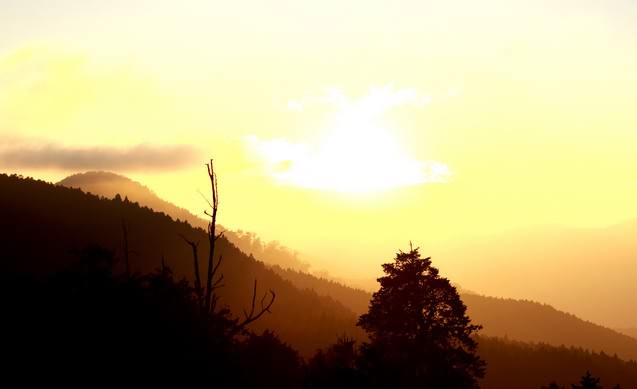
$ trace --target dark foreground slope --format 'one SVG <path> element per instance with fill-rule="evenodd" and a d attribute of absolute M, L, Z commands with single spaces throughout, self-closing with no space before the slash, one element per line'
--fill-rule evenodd
<path fill-rule="evenodd" d="M 0 175 L 0 261 L 3 279 L 19 280 L 14 274 L 45 275 L 78 261 L 86 247 L 95 244 L 113 250 L 122 270 L 122 219 L 127 224 L 132 266 L 135 270 L 147 272 L 160 267 L 163 255 L 166 263 L 174 269 L 177 277 L 191 276 L 190 248 L 179 238 L 180 234 L 202 242 L 201 258 L 205 257 L 205 234 L 183 222 L 175 222 L 167 216 L 129 202 L 106 200 L 71 189 L 51 185 L 40 181 Z M 223 272 L 226 278 L 226 285 L 221 291 L 223 301 L 236 313 L 249 304 L 253 279 L 258 277 L 260 290 L 270 288 L 276 291 L 277 297 L 272 313 L 256 323 L 253 329 L 258 332 L 269 327 L 308 357 L 317 348 L 333 343 L 337 336 L 346 333 L 361 340 L 361 335 L 354 326 L 356 315 L 335 300 L 295 286 L 255 259 L 245 255 L 227 241 L 221 239 L 219 249 L 224 256 Z M 577 349 L 567 349 L 548 346 L 535 346 L 481 338 L 479 352 L 488 362 L 487 376 L 482 387 L 489 389 L 522 388 L 536 388 L 555 379 L 563 385 L 573 382 L 587 370 L 601 377 L 607 387 L 619 383 L 625 388 L 637 387 L 637 366 L 606 355 L 594 354 Z M 364 295 L 356 294 L 353 299 L 343 298 L 348 304 L 358 307 L 362 306 Z M 38 309 L 38 303 L 23 308 L 27 311 Z M 347 288 L 338 287 L 339 293 L 349 293 Z M 296 283 L 302 286 L 304 277 L 297 277 Z M 35 328 L 44 323 L 33 322 Z M 35 295 L 33 301 L 41 301 Z"/>
<path fill-rule="evenodd" d="M 86 194 L 77 189 L 70 189 L 34 180 L 0 175 L 0 231 L 1 261 L 4 272 L 44 275 L 60 269 L 77 260 L 80 252 L 89 245 L 94 244 L 114 251 L 123 270 L 122 221 L 127 225 L 131 267 L 134 271 L 149 272 L 161 266 L 162 258 L 174 271 L 177 278 L 190 277 L 193 272 L 190 247 L 185 244 L 180 235 L 201 243 L 200 258 L 207 258 L 206 235 L 201 229 L 196 229 L 184 222 L 175 222 L 168 216 L 130 202 L 109 200 Z M 223 255 L 222 271 L 225 286 L 219 290 L 221 302 L 227 304 L 234 313 L 239 314 L 250 304 L 253 282 L 256 277 L 261 293 L 271 289 L 276 292 L 277 298 L 271 314 L 254 323 L 253 330 L 272 328 L 285 340 L 306 355 L 335 341 L 337 337 L 345 333 L 356 338 L 362 338 L 361 332 L 355 327 L 356 315 L 340 303 L 329 297 L 321 296 L 311 290 L 301 290 L 272 271 L 262 263 L 246 255 L 222 237 L 218 244 L 217 252 Z M 206 268 L 202 263 L 202 275 Z"/>
<path fill-rule="evenodd" d="M 194 227 L 206 229 L 208 221 L 184 209 L 164 200 L 146 186 L 127 177 L 112 172 L 96 171 L 90 171 L 69 176 L 58 182 L 57 185 L 81 189 L 85 192 L 112 199 L 118 195 L 122 198 L 126 198 L 141 205 L 166 214 L 177 220 L 186 221 Z M 252 254 L 257 258 L 265 263 L 278 265 L 299 270 L 307 270 L 310 266 L 299 259 L 297 253 L 275 241 L 265 242 L 253 233 L 241 231 L 233 231 L 224 229 L 226 238 L 246 254 Z"/>
<path fill-rule="evenodd" d="M 481 336 L 479 340 L 479 355 L 488 362 L 486 375 L 480 386 L 484 389 L 540 389 L 541 385 L 548 386 L 549 382 L 554 381 L 558 383 L 560 387 L 571 388 L 571 384 L 579 383 L 579 379 L 586 371 L 590 371 L 594 376 L 601 378 L 601 383 L 604 388 L 614 388 L 618 383 L 624 389 L 637 388 L 637 362 L 628 362 L 604 353 L 594 353 L 577 348 L 556 347 L 543 344 L 531 344 Z"/>
<path fill-rule="evenodd" d="M 629 338 L 621 331 L 616 331 L 582 320 L 575 316 L 543 304 L 521 300 L 494 298 L 464 292 L 463 299 L 474 321 L 484 326 L 482 333 L 488 336 L 506 337 L 512 340 L 527 342 L 539 342 L 559 346 L 564 345 L 616 354 L 625 359 L 637 359 L 637 340 Z M 321 295 L 330 297 L 338 301 L 358 315 L 366 312 L 371 294 L 365 291 L 349 287 L 333 281 L 311 275 L 298 269 L 303 269 L 302 263 L 292 255 L 291 251 L 260 243 L 256 236 L 229 232 L 225 235 L 244 253 L 254 253 L 256 258 L 272 266 L 272 270 L 285 279 L 292 282 L 298 289 L 310 289 Z M 105 197 L 112 198 L 118 193 L 153 209 L 167 214 L 176 219 L 185 220 L 196 226 L 205 226 L 205 221 L 174 205 L 161 199 L 148 188 L 124 176 L 107 172 L 89 172 L 70 176 L 57 183 L 68 187 L 78 187 L 86 191 Z"/>

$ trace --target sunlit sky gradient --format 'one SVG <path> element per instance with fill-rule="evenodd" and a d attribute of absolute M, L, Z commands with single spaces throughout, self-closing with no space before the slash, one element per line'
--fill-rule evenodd
<path fill-rule="evenodd" d="M 163 198 L 199 213 L 205 205 L 196 190 L 207 190 L 204 160 L 211 155 L 218 163 L 221 195 L 220 221 L 228 227 L 252 230 L 267 239 L 277 239 L 312 256 L 337 276 L 362 277 L 379 272 L 379 264 L 412 240 L 422 246 L 540 225 L 603 226 L 637 217 L 637 5 L 635 1 L 532 0 L 438 1 L 69 1 L 1 0 L 0 11 L 0 169 L 54 180 L 119 158 L 116 170 L 149 186 Z M 86 159 L 74 164 L 72 155 L 100 155 L 99 162 Z M 125 151 L 133 146 L 144 149 L 141 162 Z"/>

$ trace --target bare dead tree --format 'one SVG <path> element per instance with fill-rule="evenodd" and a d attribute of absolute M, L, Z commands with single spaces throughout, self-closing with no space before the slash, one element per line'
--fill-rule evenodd
<path fill-rule="evenodd" d="M 242 328 L 253 322 L 257 320 L 266 312 L 271 313 L 270 308 L 273 305 L 276 295 L 273 290 L 269 290 L 269 292 L 264 294 L 261 300 L 261 308 L 255 315 L 255 306 L 257 290 L 257 279 L 255 279 L 254 284 L 251 305 L 250 311 L 248 312 L 244 309 L 244 320 L 238 323 L 238 327 Z M 265 301 L 269 293 L 271 299 L 266 303 Z"/>
<path fill-rule="evenodd" d="M 211 211 L 205 210 L 204 214 L 210 217 L 207 229 L 209 248 L 208 262 L 205 291 L 202 286 L 199 267 L 198 250 L 199 242 L 191 241 L 181 234 L 181 238 L 190 246 L 192 250 L 195 279 L 195 288 L 199 301 L 200 305 L 205 313 L 211 313 L 215 311 L 216 306 L 218 299 L 215 290 L 224 286 L 222 283 L 224 278 L 222 274 L 218 275 L 219 269 L 224 257 L 220 254 L 215 263 L 215 256 L 216 242 L 222 237 L 224 232 L 216 233 L 217 216 L 219 201 L 218 181 L 216 173 L 214 169 L 212 158 L 206 166 L 211 186 L 211 201 L 206 199 Z M 270 309 L 274 302 L 276 294 L 271 290 L 264 294 L 261 300 L 261 307 L 257 310 L 256 306 L 257 286 L 257 281 L 255 278 L 250 311 L 244 310 L 244 319 L 237 323 L 236 330 L 239 331 L 249 324 L 257 320 L 267 312 L 270 313 Z"/>
<path fill-rule="evenodd" d="M 213 160 L 210 158 L 210 163 L 206 164 L 207 170 L 211 185 L 211 190 L 212 202 L 207 202 L 211 208 L 211 213 L 206 210 L 204 213 L 211 218 L 211 220 L 208 225 L 209 252 L 208 261 L 208 268 L 206 288 L 205 305 L 206 312 L 211 312 L 213 291 L 214 276 L 221 262 L 221 256 L 215 266 L 214 264 L 214 258 L 216 242 L 223 234 L 223 231 L 216 235 L 216 221 L 219 203 L 218 190 L 218 181 L 216 173 L 214 170 Z"/>
<path fill-rule="evenodd" d="M 198 250 L 199 242 L 195 242 L 188 239 L 183 235 L 180 234 L 180 237 L 190 246 L 192 250 L 194 271 L 195 279 L 195 291 L 197 295 L 198 301 L 201 306 L 202 303 L 203 295 L 201 281 L 198 254 Z"/>

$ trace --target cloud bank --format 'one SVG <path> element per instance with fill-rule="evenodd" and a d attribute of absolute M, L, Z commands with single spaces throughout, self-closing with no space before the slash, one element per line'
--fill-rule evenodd
<path fill-rule="evenodd" d="M 126 148 L 121 148 L 101 146 L 91 147 L 74 147 L 55 144 L 49 144 L 37 146 L 19 144 L 0 149 L 0 165 L 15 168 L 30 168 L 35 169 L 50 168 L 67 170 L 172 170 L 181 168 L 191 165 L 200 159 L 199 153 L 194 147 L 185 145 L 157 146 L 141 144 Z"/>

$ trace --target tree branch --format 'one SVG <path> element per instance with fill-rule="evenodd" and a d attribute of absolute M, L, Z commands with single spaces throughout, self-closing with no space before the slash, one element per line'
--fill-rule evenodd
<path fill-rule="evenodd" d="M 244 320 L 237 324 L 238 329 L 242 329 L 249 324 L 259 319 L 265 312 L 271 313 L 270 308 L 273 304 L 276 297 L 276 294 L 271 290 L 267 293 L 264 294 L 261 300 L 261 307 L 259 311 L 255 314 L 255 308 L 257 288 L 257 281 L 255 278 L 254 283 L 251 305 L 249 314 L 244 308 Z M 270 298 L 266 304 L 265 302 L 269 292 Z"/>
<path fill-rule="evenodd" d="M 193 257 L 193 261 L 195 277 L 195 290 L 200 303 L 201 305 L 203 295 L 200 275 L 198 255 L 198 248 L 199 242 L 195 242 L 188 239 L 183 235 L 179 233 L 179 235 L 187 244 L 191 246 Z"/>
<path fill-rule="evenodd" d="M 212 214 L 206 213 L 211 219 L 208 228 L 208 236 L 210 249 L 209 251 L 206 286 L 205 308 L 206 312 L 211 312 L 213 292 L 213 282 L 214 274 L 217 270 L 221 262 L 221 256 L 217 265 L 213 267 L 215 250 L 216 236 L 215 230 L 216 228 L 216 220 L 218 208 L 218 185 L 216 173 L 215 173 L 212 159 L 210 159 L 210 163 L 206 164 L 209 177 L 211 183 L 212 199 Z"/>

